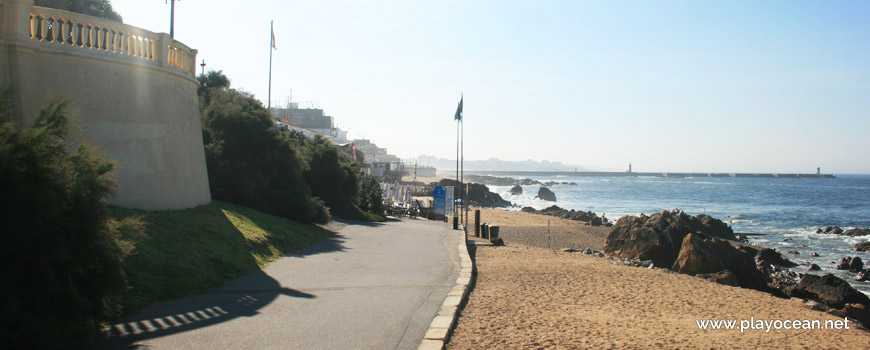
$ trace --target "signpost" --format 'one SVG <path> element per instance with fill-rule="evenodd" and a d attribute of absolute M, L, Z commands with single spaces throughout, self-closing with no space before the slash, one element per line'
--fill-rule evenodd
<path fill-rule="evenodd" d="M 433 192 L 433 208 L 435 213 L 445 215 L 446 211 L 446 193 L 445 186 L 435 186 Z"/>
<path fill-rule="evenodd" d="M 454 186 L 444 186 L 445 190 L 445 217 L 455 217 L 454 204 Z"/>

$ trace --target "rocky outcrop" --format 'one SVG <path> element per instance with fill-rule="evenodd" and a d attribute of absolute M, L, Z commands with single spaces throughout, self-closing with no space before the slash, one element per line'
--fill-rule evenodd
<path fill-rule="evenodd" d="M 605 252 L 609 254 L 624 258 L 635 258 L 643 260 L 652 260 L 656 266 L 673 266 L 682 246 L 684 237 L 690 233 L 699 232 L 706 236 L 735 241 L 737 240 L 730 227 L 721 221 L 703 214 L 694 217 L 684 213 L 680 210 L 676 209 L 648 216 L 622 216 L 612 228 L 605 241 Z"/>
<path fill-rule="evenodd" d="M 550 190 L 546 187 L 541 187 L 538 192 L 536 198 L 547 201 L 553 201 L 553 202 L 557 201 L 555 194 Z"/>
<path fill-rule="evenodd" d="M 870 281 L 870 269 L 863 269 L 859 272 L 858 272 L 857 276 L 853 278 L 853 280 L 858 281 Z"/>
<path fill-rule="evenodd" d="M 856 290 L 845 281 L 831 274 L 827 274 L 820 276 L 809 274 L 805 274 L 801 279 L 796 289 L 811 293 L 817 296 L 817 299 L 828 305 L 839 309 L 844 308 L 846 304 L 861 304 L 865 306 L 870 306 L 870 299 L 864 294 Z"/>
<path fill-rule="evenodd" d="M 866 228 L 851 228 L 842 233 L 845 235 L 854 237 L 861 236 L 865 236 L 870 235 L 870 229 Z"/>
<path fill-rule="evenodd" d="M 469 182 L 479 183 L 488 185 L 501 186 L 509 186 L 522 185 L 524 186 L 539 185 L 542 183 L 538 181 L 526 178 L 521 179 L 517 179 L 506 177 L 497 177 L 485 175 L 465 175 L 465 180 Z"/>
<path fill-rule="evenodd" d="M 522 186 L 516 185 L 510 189 L 510 194 L 513 195 L 521 195 L 523 192 Z"/>
<path fill-rule="evenodd" d="M 737 281 L 740 287 L 763 291 L 767 291 L 768 287 L 763 274 L 757 267 L 756 258 L 760 252 L 759 248 L 734 241 L 711 237 L 697 233 L 690 233 L 683 239 L 681 249 L 671 269 L 677 272 L 693 275 L 729 272 Z"/>
<path fill-rule="evenodd" d="M 870 252 L 870 242 L 863 242 L 856 244 L 854 247 L 855 250 L 865 252 Z"/>
<path fill-rule="evenodd" d="M 531 207 L 526 207 L 522 208 L 523 212 L 552 216 L 564 219 L 578 221 L 583 221 L 588 222 L 598 216 L 590 211 L 585 212 L 581 211 L 575 211 L 574 209 L 568 210 L 559 207 L 555 205 L 541 210 L 536 210 Z"/>
<path fill-rule="evenodd" d="M 857 272 L 861 271 L 864 265 L 860 257 L 843 257 L 839 262 L 837 268 L 839 270 L 848 270 L 852 272 Z"/>

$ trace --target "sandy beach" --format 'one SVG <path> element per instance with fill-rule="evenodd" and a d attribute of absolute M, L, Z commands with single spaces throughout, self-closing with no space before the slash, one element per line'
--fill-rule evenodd
<path fill-rule="evenodd" d="M 453 349 L 547 349 L 748 348 L 853 349 L 868 348 L 870 333 L 856 328 L 855 323 L 848 323 L 850 329 L 774 329 L 775 321 L 798 320 L 811 326 L 815 320 L 824 328 L 826 321 L 838 321 L 844 327 L 842 318 L 810 309 L 799 299 L 786 300 L 753 290 L 721 285 L 698 278 L 662 270 L 623 266 L 607 259 L 539 247 L 541 240 L 527 239 L 522 243 L 503 235 L 507 247 L 476 247 L 474 254 L 478 272 L 476 284 L 460 317 L 449 347 Z M 483 220 L 509 227 L 541 227 L 549 217 L 525 213 L 488 209 L 482 212 Z M 561 225 L 566 241 L 602 242 L 608 230 L 592 230 L 580 223 L 551 219 L 551 226 Z M 734 320 L 736 329 L 700 329 L 697 323 L 706 320 Z M 759 325 L 757 320 L 770 323 L 772 329 L 739 329 L 741 325 Z"/>

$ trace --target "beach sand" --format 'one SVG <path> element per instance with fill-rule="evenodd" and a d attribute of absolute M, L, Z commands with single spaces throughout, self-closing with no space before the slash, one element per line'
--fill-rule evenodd
<path fill-rule="evenodd" d="M 450 344 L 450 349 L 602 349 L 695 348 L 862 349 L 870 347 L 870 333 L 857 329 L 855 323 L 849 323 L 851 329 L 813 330 L 778 329 L 764 330 L 700 330 L 696 321 L 710 319 L 737 320 L 738 329 L 742 320 L 819 320 L 822 327 L 827 320 L 843 322 L 842 318 L 809 309 L 801 299 L 781 299 L 762 292 L 717 284 L 703 279 L 661 270 L 616 265 L 609 259 L 528 246 L 505 238 L 507 247 L 477 247 L 474 251 L 478 272 L 476 284 L 460 317 Z M 539 225 L 541 218 L 528 217 L 538 215 L 514 212 L 496 213 L 486 211 L 490 221 L 519 224 L 528 227 Z M 577 235 L 594 234 L 578 225 Z"/>

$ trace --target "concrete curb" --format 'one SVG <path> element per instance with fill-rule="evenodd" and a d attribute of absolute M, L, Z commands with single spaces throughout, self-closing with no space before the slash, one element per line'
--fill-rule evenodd
<path fill-rule="evenodd" d="M 474 266 L 469 254 L 466 241 L 463 237 L 458 247 L 461 268 L 459 276 L 453 289 L 449 292 L 442 305 L 440 310 L 431 323 L 421 343 L 417 350 L 443 350 L 453 331 L 458 317 L 459 306 L 466 301 L 469 293 L 469 286 L 472 280 Z M 459 230 L 464 234 L 464 230 Z"/>

